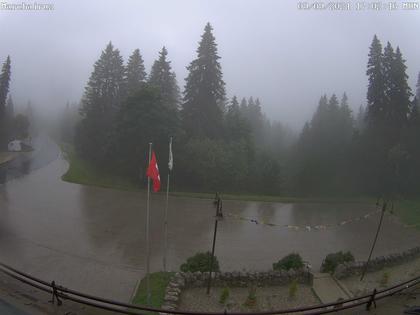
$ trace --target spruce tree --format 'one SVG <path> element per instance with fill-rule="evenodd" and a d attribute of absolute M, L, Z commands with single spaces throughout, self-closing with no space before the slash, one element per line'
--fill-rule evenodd
<path fill-rule="evenodd" d="M 242 98 L 240 105 L 240 109 L 243 114 L 244 114 L 247 108 L 248 104 L 246 98 Z"/>
<path fill-rule="evenodd" d="M 226 117 L 225 119 L 226 123 L 227 139 L 233 141 L 248 140 L 249 135 L 250 131 L 250 127 L 249 125 L 241 113 L 239 104 L 235 95 L 231 101 L 227 109 Z"/>
<path fill-rule="evenodd" d="M 367 102 L 367 118 L 369 127 L 372 127 L 377 124 L 378 120 L 382 120 L 383 118 L 384 107 L 386 102 L 385 91 L 385 84 L 383 64 L 383 59 L 382 46 L 379 40 L 375 34 L 372 43 L 370 47 L 368 63 L 367 68 L 368 81 Z"/>
<path fill-rule="evenodd" d="M 117 111 L 123 98 L 124 88 L 124 76 L 125 70 L 123 64 L 123 60 L 118 49 L 114 49 L 111 41 L 102 52 L 100 58 L 95 62 L 93 71 L 85 88 L 85 92 L 82 101 L 81 115 L 87 118 L 91 115 L 106 115 L 114 113 Z"/>
<path fill-rule="evenodd" d="M 129 58 L 127 63 L 126 72 L 126 81 L 127 95 L 131 95 L 141 88 L 146 79 L 146 75 L 144 63 L 139 49 L 135 49 L 132 54 Z"/>
<path fill-rule="evenodd" d="M 123 65 L 123 61 L 118 49 L 114 49 L 112 43 L 110 42 L 94 65 L 94 69 L 87 84 L 82 101 L 80 112 L 82 119 L 77 131 L 76 144 L 79 152 L 89 159 L 99 161 L 103 159 L 108 133 L 115 115 L 118 110 L 125 95 L 125 83 L 124 76 L 125 70 Z"/>
<path fill-rule="evenodd" d="M 417 100 L 420 100 L 420 71 L 418 74 L 418 78 L 416 86 L 416 96 Z"/>
<path fill-rule="evenodd" d="M 355 126 L 359 131 L 363 131 L 365 127 L 366 119 L 366 113 L 365 109 L 363 105 L 360 105 L 358 112 L 356 117 Z"/>
<path fill-rule="evenodd" d="M 154 144 L 154 149 L 158 157 L 168 156 L 168 147 L 167 147 L 169 136 L 175 135 L 177 123 L 173 108 L 169 108 L 165 105 L 157 89 L 151 87 L 146 83 L 142 88 L 130 96 L 123 102 L 120 110 L 117 114 L 113 126 L 113 130 L 108 149 L 107 156 L 113 163 L 114 171 L 126 176 L 135 181 L 139 181 L 139 173 L 144 174 L 143 164 L 144 158 L 147 156 L 148 144 L 151 140 Z M 165 168 L 160 172 L 166 172 Z"/>
<path fill-rule="evenodd" d="M 318 127 L 322 128 L 323 123 L 324 125 L 325 118 L 328 112 L 328 100 L 327 95 L 322 95 L 319 101 L 317 109 L 314 114 L 311 121 L 311 126 L 315 128 L 319 128 Z"/>
<path fill-rule="evenodd" d="M 11 75 L 11 63 L 10 56 L 8 56 L 6 60 L 3 64 L 2 69 L 0 76 L 0 109 L 3 114 L 5 110 L 6 101 L 9 90 L 9 87 Z"/>
<path fill-rule="evenodd" d="M 217 51 L 217 46 L 212 31 L 212 26 L 208 23 L 205 27 L 197 52 L 197 58 L 191 62 L 187 68 L 189 72 L 186 82 L 184 93 L 182 111 L 182 117 L 185 130 L 189 137 L 200 137 L 217 138 L 221 136 L 221 129 L 224 110 L 225 94 L 225 84 L 222 77 L 222 72 Z"/>
<path fill-rule="evenodd" d="M 399 132 L 406 125 L 410 107 L 410 97 L 412 96 L 411 89 L 408 84 L 408 76 L 406 73 L 406 66 L 399 47 L 397 47 L 391 69 L 392 73 L 391 76 L 389 92 L 389 100 L 392 107 L 391 116 L 395 123 L 396 131 Z"/>
<path fill-rule="evenodd" d="M 404 139 L 403 143 L 409 153 L 409 157 L 407 165 L 404 174 L 406 178 L 406 183 L 405 187 L 408 192 L 417 196 L 419 195 L 420 191 L 420 186 L 418 178 L 420 177 L 420 148 L 419 144 L 420 134 L 420 107 L 417 97 L 414 98 L 411 104 L 409 117 L 408 120 L 408 126 L 405 130 L 403 138 Z"/>
<path fill-rule="evenodd" d="M 170 62 L 167 58 L 168 53 L 166 48 L 164 46 L 159 54 L 159 57 L 154 63 L 152 67 L 149 79 L 149 84 L 158 88 L 160 92 L 162 99 L 164 105 L 177 109 L 180 101 L 180 97 L 179 86 L 178 88 L 175 72 L 173 72 L 171 66 Z"/>
<path fill-rule="evenodd" d="M 7 99 L 6 106 L 6 116 L 10 119 L 12 119 L 14 116 L 14 105 L 11 94 Z"/>
<path fill-rule="evenodd" d="M 259 131 L 261 131 L 261 129 L 263 122 L 263 118 L 259 99 L 257 97 L 255 101 L 254 100 L 252 96 L 251 96 L 248 101 L 248 117 L 247 117 L 251 125 L 254 132 Z"/>
<path fill-rule="evenodd" d="M 340 105 L 339 121 L 340 125 L 339 127 L 342 132 L 342 135 L 345 140 L 350 141 L 351 138 L 353 134 L 354 128 L 354 122 L 351 109 L 349 107 L 347 94 L 344 92 L 341 100 Z"/>
<path fill-rule="evenodd" d="M 9 141 L 13 139 L 14 135 L 13 127 L 14 115 L 14 106 L 12 98 L 10 94 L 9 95 L 7 99 L 5 110 L 5 137 L 7 141 Z"/>
<path fill-rule="evenodd" d="M 7 145 L 8 136 L 8 132 L 6 112 L 6 101 L 9 90 L 9 87 L 11 75 L 11 61 L 9 55 L 6 60 L 3 64 L 2 69 L 0 76 L 0 150 L 6 149 Z"/>
<path fill-rule="evenodd" d="M 383 194 L 393 197 L 402 185 L 400 170 L 407 154 L 403 146 L 405 132 L 410 109 L 410 101 L 411 91 L 408 85 L 405 62 L 399 48 L 394 51 L 391 44 L 387 43 L 382 55 L 379 54 L 380 48 L 379 41 L 375 41 L 376 36 L 370 50 L 367 73 L 369 77 L 367 117 L 368 115 L 368 126 L 363 149 L 366 155 L 365 166 L 367 183 L 370 183 L 370 191 L 379 194 Z"/>

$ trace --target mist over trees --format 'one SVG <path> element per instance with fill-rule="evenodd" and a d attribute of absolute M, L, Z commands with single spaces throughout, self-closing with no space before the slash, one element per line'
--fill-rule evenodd
<path fill-rule="evenodd" d="M 20 140 L 24 140 L 30 136 L 30 127 L 31 123 L 28 115 L 21 113 L 15 113 L 15 106 L 12 97 L 9 92 L 11 77 L 12 74 L 11 59 L 8 55 L 2 66 L 0 76 L 0 151 L 8 151 L 8 143 L 12 140 L 16 139 Z"/>
<path fill-rule="evenodd" d="M 270 121 L 263 112 L 263 104 L 257 96 L 237 96 L 227 99 L 220 58 L 211 25 L 207 23 L 198 45 L 196 57 L 188 66 L 188 74 L 181 95 L 175 74 L 172 70 L 168 50 L 163 46 L 147 76 L 139 48 L 134 51 L 125 66 L 119 51 L 109 43 L 95 64 L 83 96 L 80 109 L 81 119 L 76 128 L 75 145 L 79 155 L 96 167 L 139 183 L 144 182 L 149 142 L 153 142 L 161 172 L 161 179 L 166 178 L 169 137 L 173 137 L 175 162 L 173 174 L 175 189 L 205 191 L 241 192 L 286 195 L 378 195 L 420 194 L 420 185 L 416 180 L 420 175 L 420 116 L 417 98 L 413 96 L 407 81 L 405 61 L 398 46 L 395 50 L 389 42 L 383 49 L 379 39 L 374 35 L 370 48 L 366 74 L 369 80 L 367 91 L 367 103 L 360 105 L 358 112 L 353 113 L 346 93 L 320 96 L 316 111 L 297 137 L 287 128 L 279 122 Z M 420 89 L 420 75 L 416 95 Z"/>
<path fill-rule="evenodd" d="M 11 75 L 11 61 L 9 55 L 4 63 L 3 63 L 0 76 L 0 150 L 5 150 L 7 147 L 7 143 L 9 138 L 9 134 L 10 118 L 7 111 L 6 106 L 7 96 L 9 92 L 9 88 Z"/>

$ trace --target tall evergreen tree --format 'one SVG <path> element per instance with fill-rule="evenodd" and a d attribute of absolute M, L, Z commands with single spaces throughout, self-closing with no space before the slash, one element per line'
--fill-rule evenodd
<path fill-rule="evenodd" d="M 12 97 L 9 93 L 9 95 L 6 102 L 5 111 L 5 137 L 7 141 L 9 141 L 13 139 L 14 135 L 13 125 L 14 119 L 14 106 L 12 98 Z"/>
<path fill-rule="evenodd" d="M 248 139 L 250 132 L 250 127 L 249 125 L 241 113 L 238 101 L 236 96 L 234 96 L 231 101 L 227 109 L 226 118 L 225 117 L 226 123 L 227 139 L 231 141 L 237 141 L 244 140 L 248 141 Z"/>
<path fill-rule="evenodd" d="M 8 56 L 3 64 L 0 76 L 0 109 L 2 113 L 4 113 L 5 109 L 6 102 L 9 89 L 11 74 L 11 63 L 10 56 Z"/>
<path fill-rule="evenodd" d="M 212 31 L 212 26 L 208 23 L 205 27 L 197 52 L 197 58 L 191 62 L 187 68 L 189 72 L 186 82 L 184 93 L 184 102 L 182 108 L 182 117 L 185 129 L 188 136 L 216 138 L 220 137 L 224 110 L 225 94 L 225 84 L 222 78 L 222 72 L 217 51 L 217 46 Z"/>
<path fill-rule="evenodd" d="M 340 104 L 338 99 L 334 93 L 329 100 L 325 94 L 320 98 L 317 110 L 314 114 L 310 123 L 305 124 L 297 146 L 297 159 L 296 163 L 298 164 L 297 181 L 298 191 L 305 193 L 328 193 L 344 191 L 352 188 L 352 180 L 351 171 L 348 166 L 350 158 L 349 152 L 353 131 L 353 119 L 349 108 L 346 94 L 344 94 Z M 346 177 L 346 182 L 341 179 Z"/>
<path fill-rule="evenodd" d="M 115 114 L 119 108 L 125 94 L 124 90 L 125 86 L 124 74 L 125 72 L 123 61 L 118 49 L 114 49 L 111 41 L 102 53 L 99 59 L 94 65 L 94 69 L 87 84 L 82 101 L 80 112 L 82 119 L 78 128 L 76 142 L 79 152 L 83 154 L 87 158 L 98 161 L 102 160 L 106 143 L 108 131 L 110 128 Z"/>
<path fill-rule="evenodd" d="M 402 56 L 400 49 L 397 47 L 391 67 L 391 72 L 389 85 L 388 96 L 391 107 L 391 116 L 394 123 L 396 130 L 395 130 L 398 134 L 407 123 L 407 119 L 409 114 L 410 105 L 411 89 L 408 84 L 408 76 L 406 73 L 406 68 L 405 61 Z"/>
<path fill-rule="evenodd" d="M 344 91 L 342 98 L 340 102 L 340 109 L 339 118 L 340 128 L 343 134 L 343 136 L 346 140 L 350 141 L 354 131 L 354 121 L 350 107 L 349 107 L 347 94 Z"/>
<path fill-rule="evenodd" d="M 370 47 L 367 71 L 366 73 L 368 76 L 367 106 L 367 119 L 369 123 L 369 127 L 376 124 L 378 119 L 379 120 L 383 119 L 384 106 L 386 102 L 385 89 L 385 84 L 383 64 L 383 59 L 382 46 L 379 40 L 375 34 L 372 43 Z"/>
<path fill-rule="evenodd" d="M 418 78 L 416 86 L 416 96 L 417 100 L 420 100 L 420 73 L 419 71 Z"/>
<path fill-rule="evenodd" d="M 141 88 L 142 84 L 146 81 L 146 75 L 144 63 L 139 49 L 135 49 L 132 54 L 129 58 L 127 64 L 126 70 L 126 74 L 127 94 L 131 95 Z"/>
<path fill-rule="evenodd" d="M 408 155 L 403 146 L 403 134 L 407 127 L 407 120 L 409 115 L 411 90 L 408 85 L 405 62 L 398 47 L 394 53 L 392 45 L 388 42 L 381 56 L 379 52 L 380 45 L 374 40 L 370 51 L 367 73 L 369 77 L 368 96 L 368 126 L 364 143 L 365 159 L 365 175 L 371 191 L 383 195 L 394 196 L 400 188 L 402 183 L 402 177 L 400 172 L 401 166 Z"/>
<path fill-rule="evenodd" d="M 14 103 L 10 94 L 8 98 L 7 97 L 6 108 L 6 114 L 10 119 L 14 117 Z"/>
<path fill-rule="evenodd" d="M 3 64 L 0 76 L 0 150 L 6 149 L 8 137 L 6 110 L 6 101 L 9 90 L 9 87 L 11 75 L 11 61 L 9 55 L 6 60 Z"/>
<path fill-rule="evenodd" d="M 152 141 L 157 155 L 162 157 L 168 155 L 167 142 L 169 137 L 175 133 L 177 126 L 175 108 L 169 108 L 164 104 L 159 92 L 156 88 L 145 84 L 143 88 L 128 97 L 122 104 L 122 106 L 115 118 L 113 128 L 107 153 L 107 157 L 114 161 L 115 171 L 135 181 L 139 180 L 139 169 L 141 173 L 144 165 L 141 162 L 146 160 L 148 147 L 148 143 Z"/>
<path fill-rule="evenodd" d="M 358 112 L 356 117 L 355 126 L 359 131 L 359 132 L 364 130 L 366 125 L 366 111 L 364 106 L 360 104 Z"/>
<path fill-rule="evenodd" d="M 160 92 L 164 105 L 169 106 L 177 109 L 180 101 L 180 95 L 179 88 L 177 84 L 176 75 L 172 70 L 170 62 L 167 58 L 168 53 L 166 48 L 164 46 L 159 54 L 159 58 L 155 61 L 152 67 L 149 79 L 149 84 L 158 88 Z"/>
<path fill-rule="evenodd" d="M 247 98 L 243 97 L 240 103 L 240 109 L 242 113 L 246 113 L 245 112 L 247 109 L 248 104 L 246 99 Z"/>

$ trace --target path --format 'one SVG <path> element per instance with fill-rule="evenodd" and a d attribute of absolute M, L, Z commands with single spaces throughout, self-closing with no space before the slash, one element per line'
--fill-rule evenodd
<path fill-rule="evenodd" d="M 352 297 L 350 292 L 344 287 L 344 285 L 334 278 L 328 273 L 315 273 L 313 283 L 313 289 L 315 293 L 321 301 L 322 303 L 326 303 L 335 302 L 339 299 L 347 299 Z"/>

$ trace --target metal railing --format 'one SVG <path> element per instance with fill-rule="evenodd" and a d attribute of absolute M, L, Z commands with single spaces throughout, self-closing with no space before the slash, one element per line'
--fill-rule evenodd
<path fill-rule="evenodd" d="M 53 303 L 55 298 L 61 304 L 60 299 L 67 300 L 97 308 L 109 311 L 118 312 L 121 314 L 140 315 L 146 315 L 145 312 L 149 312 L 182 315 L 266 315 L 298 313 L 302 313 L 310 315 L 325 314 L 344 310 L 360 306 L 365 304 L 369 305 L 373 302 L 393 295 L 414 286 L 420 284 L 420 276 L 411 279 L 385 289 L 361 296 L 335 302 L 287 309 L 269 311 L 253 312 L 200 312 L 177 310 L 168 310 L 127 303 L 99 297 L 84 293 L 56 285 L 54 281 L 50 283 L 28 274 L 0 262 L 0 272 L 26 284 L 53 295 Z"/>

